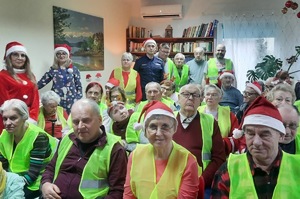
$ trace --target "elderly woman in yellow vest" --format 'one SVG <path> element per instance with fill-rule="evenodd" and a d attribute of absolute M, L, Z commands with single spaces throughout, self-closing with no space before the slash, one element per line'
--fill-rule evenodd
<path fill-rule="evenodd" d="M 123 145 L 127 151 L 131 152 L 132 151 L 136 148 L 137 143 L 145 144 L 149 142 L 147 138 L 145 138 L 144 134 L 138 129 L 134 129 L 134 124 L 138 121 L 140 114 L 139 112 L 133 112 L 133 110 L 129 109 L 127 109 L 123 101 L 114 101 L 112 102 L 111 102 L 107 112 L 113 121 L 110 128 L 110 133 L 111 133 L 118 136 L 122 138 Z"/>
<path fill-rule="evenodd" d="M 50 161 L 54 153 L 56 146 L 56 139 L 49 135 L 42 129 L 26 121 L 29 117 L 28 108 L 24 102 L 18 99 L 12 99 L 4 102 L 4 103 L 1 107 L 1 112 L 5 129 L 3 131 L 0 137 L 0 160 L 5 170 L 15 173 L 21 176 L 25 183 L 24 190 L 25 198 L 34 198 L 39 196 L 40 192 L 39 190 L 41 175 L 44 170 L 45 165 Z"/>
<path fill-rule="evenodd" d="M 177 128 L 177 121 L 171 109 L 159 101 L 152 101 L 145 106 L 142 112 L 144 115 L 144 124 L 143 128 L 146 136 L 149 140 L 150 143 L 145 145 L 138 145 L 136 149 L 130 155 L 127 169 L 127 173 L 123 198 L 126 199 L 143 198 L 180 198 L 193 199 L 197 198 L 198 186 L 198 166 L 195 158 L 189 151 L 172 141 L 172 137 Z"/>
<path fill-rule="evenodd" d="M 110 78 L 114 78 L 119 80 L 120 82 L 119 86 L 123 89 L 124 89 L 127 99 L 127 103 L 133 107 L 142 100 L 142 93 L 140 77 L 139 73 L 137 73 L 133 68 L 132 70 L 133 57 L 131 53 L 126 52 L 122 54 L 121 61 L 122 66 L 120 67 L 115 68 L 112 72 L 110 76 Z"/>
<path fill-rule="evenodd" d="M 210 84 L 205 86 L 204 90 L 204 94 L 206 105 L 203 105 L 198 108 L 198 111 L 204 113 L 211 114 L 218 123 L 220 129 L 221 135 L 223 139 L 229 137 L 233 136 L 232 135 L 233 130 L 239 126 L 237 118 L 235 116 L 230 110 L 229 106 L 220 106 L 219 103 L 221 101 L 222 97 L 222 90 L 215 85 L 214 84 Z M 231 139 L 232 142 L 229 140 L 225 139 L 225 151 L 227 155 L 234 149 L 234 145 L 230 144 L 235 141 Z M 226 142 L 229 141 L 228 143 Z"/>
<path fill-rule="evenodd" d="M 41 100 L 42 106 L 40 107 L 37 125 L 43 129 L 49 134 L 56 138 L 61 139 L 64 131 L 69 128 L 67 125 L 68 114 L 67 113 L 63 108 L 64 107 L 59 106 L 60 100 L 60 96 L 53 91 L 47 91 L 41 95 Z"/>
<path fill-rule="evenodd" d="M 168 79 L 172 79 L 173 78 L 175 79 L 176 91 L 177 92 L 179 92 L 180 88 L 188 83 L 189 73 L 189 67 L 186 63 L 185 65 L 185 56 L 181 53 L 177 53 L 174 57 L 174 63 L 175 63 L 169 72 L 169 76 Z"/>

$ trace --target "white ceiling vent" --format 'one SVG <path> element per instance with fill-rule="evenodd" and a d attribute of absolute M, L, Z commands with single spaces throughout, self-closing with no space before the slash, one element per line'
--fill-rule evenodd
<path fill-rule="evenodd" d="M 147 6 L 141 7 L 141 15 L 143 19 L 163 18 L 174 18 L 181 19 L 182 17 L 182 6 L 181 4 L 177 4 L 175 5 L 165 5 L 151 6 Z"/>

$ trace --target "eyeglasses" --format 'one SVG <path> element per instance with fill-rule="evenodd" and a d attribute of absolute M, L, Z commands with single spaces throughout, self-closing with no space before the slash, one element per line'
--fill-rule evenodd
<path fill-rule="evenodd" d="M 291 130 L 296 130 L 298 127 L 299 126 L 295 123 L 291 123 L 289 124 L 283 123 L 284 127 L 287 128 L 287 127 Z"/>
<path fill-rule="evenodd" d="M 68 54 L 65 52 L 57 52 L 56 55 L 57 57 L 62 56 L 66 56 Z"/>
<path fill-rule="evenodd" d="M 16 59 L 21 58 L 22 59 L 26 58 L 26 54 L 22 53 L 20 54 L 15 52 L 11 54 L 12 57 Z"/>
<path fill-rule="evenodd" d="M 159 51 L 165 54 L 170 54 L 170 51 L 165 51 L 161 50 Z"/>
<path fill-rule="evenodd" d="M 210 97 L 211 96 L 213 98 L 215 98 L 219 96 L 218 93 L 206 93 L 205 95 L 206 97 Z"/>
<path fill-rule="evenodd" d="M 243 91 L 243 95 L 247 97 L 249 97 L 253 95 L 257 95 L 257 93 L 253 93 L 245 91 Z"/>
<path fill-rule="evenodd" d="M 162 134 L 165 134 L 169 132 L 172 127 L 166 124 L 161 125 L 160 129 L 157 125 L 153 124 L 150 124 L 148 127 L 148 131 L 152 134 L 156 133 L 158 132 L 158 128 Z"/>
<path fill-rule="evenodd" d="M 172 89 L 164 87 L 161 87 L 162 90 L 171 91 L 172 91 Z"/>
<path fill-rule="evenodd" d="M 189 99 L 190 97 L 191 95 L 192 97 L 192 98 L 196 99 L 201 97 L 201 95 L 196 93 L 180 93 L 180 96 L 181 94 L 184 98 Z"/>

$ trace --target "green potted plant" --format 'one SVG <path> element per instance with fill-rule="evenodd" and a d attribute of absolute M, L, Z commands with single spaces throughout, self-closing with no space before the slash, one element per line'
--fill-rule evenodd
<path fill-rule="evenodd" d="M 272 55 L 266 55 L 263 59 L 263 61 L 255 66 L 255 70 L 248 70 L 247 72 L 247 76 L 248 80 L 252 82 L 258 80 L 266 80 L 270 77 L 275 77 L 278 71 L 282 70 L 283 63 L 284 62 L 279 59 L 276 58 Z M 295 46 L 296 54 L 287 59 L 286 59 L 289 65 L 287 71 L 289 75 L 300 71 L 300 70 L 295 70 L 297 71 L 290 72 L 291 67 L 297 60 L 300 54 L 300 46 Z"/>

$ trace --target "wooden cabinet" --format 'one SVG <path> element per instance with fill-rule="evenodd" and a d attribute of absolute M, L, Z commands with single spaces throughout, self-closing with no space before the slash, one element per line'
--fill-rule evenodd
<path fill-rule="evenodd" d="M 179 52 L 183 53 L 186 57 L 188 56 L 193 57 L 193 49 L 196 47 L 200 46 L 204 48 L 205 50 L 205 55 L 206 59 L 213 57 L 214 53 L 214 42 L 215 38 L 213 37 L 193 37 L 171 38 L 162 38 L 158 37 L 160 38 L 151 38 L 153 39 L 157 42 L 158 46 L 162 43 L 167 43 L 170 45 L 171 49 L 170 57 L 174 57 L 175 54 Z M 143 42 L 148 39 L 146 38 L 131 38 L 127 37 L 126 40 L 126 51 L 131 53 L 136 56 L 139 57 L 145 54 L 143 47 Z"/>

